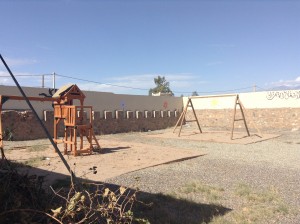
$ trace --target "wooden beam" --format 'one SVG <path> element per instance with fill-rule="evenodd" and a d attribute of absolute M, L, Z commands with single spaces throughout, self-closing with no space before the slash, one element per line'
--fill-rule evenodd
<path fill-rule="evenodd" d="M 233 96 L 235 97 L 239 94 L 223 94 L 221 95 L 212 95 L 198 96 L 191 96 L 187 97 L 190 99 L 203 98 L 212 98 L 227 97 L 233 97 Z"/>
<path fill-rule="evenodd" d="M 40 102 L 48 101 L 50 102 L 57 101 L 61 98 L 44 97 L 28 97 L 27 96 L 28 100 L 33 101 L 42 101 Z M 1 95 L 2 100 L 3 99 L 10 100 L 25 100 L 25 98 L 21 96 L 4 95 Z"/>

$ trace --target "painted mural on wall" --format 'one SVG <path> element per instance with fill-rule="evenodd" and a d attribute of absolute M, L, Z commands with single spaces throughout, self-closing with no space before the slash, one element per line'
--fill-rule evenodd
<path fill-rule="evenodd" d="M 281 99 L 286 99 L 284 100 L 291 99 L 300 99 L 300 90 L 288 90 L 286 91 L 271 91 L 267 92 L 266 98 L 269 100 L 272 100 L 276 98 Z"/>

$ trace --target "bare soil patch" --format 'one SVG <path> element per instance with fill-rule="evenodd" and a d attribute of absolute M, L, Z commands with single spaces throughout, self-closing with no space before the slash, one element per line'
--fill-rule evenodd
<path fill-rule="evenodd" d="M 182 149 L 152 145 L 134 142 L 128 142 L 115 139 L 113 141 L 109 139 L 101 139 L 100 142 L 103 152 L 99 153 L 95 151 L 92 155 L 87 154 L 75 157 L 70 152 L 70 155 L 65 155 L 65 158 L 75 172 L 76 176 L 95 181 L 104 181 L 109 178 L 111 178 L 130 172 L 162 164 L 194 158 L 203 155 L 201 152 L 187 149 Z M 50 171 L 53 173 L 68 175 L 68 171 L 50 144 L 45 140 L 27 141 L 23 141 L 9 142 L 8 147 L 10 149 L 5 151 L 6 156 L 9 160 L 24 163 L 38 168 L 42 171 Z M 54 181 L 55 175 L 47 178 L 50 182 Z M 95 174 L 91 168 L 95 166 L 97 167 L 97 173 Z M 63 151 L 63 147 L 62 143 L 59 147 L 62 153 Z"/>
<path fill-rule="evenodd" d="M 175 139 L 179 138 L 187 140 L 201 141 L 208 142 L 226 143 L 233 144 L 241 144 L 245 145 L 268 140 L 274 138 L 281 136 L 277 134 L 269 134 L 265 133 L 260 135 L 261 134 L 250 134 L 250 136 L 247 135 L 247 133 L 241 132 L 234 132 L 233 139 L 231 139 L 231 132 L 217 131 L 204 132 L 200 133 L 199 131 L 192 131 L 190 130 L 181 132 L 180 137 L 178 137 L 178 130 L 174 133 L 171 131 L 160 133 L 159 134 L 147 135 L 147 137 L 164 138 L 168 138 Z"/>

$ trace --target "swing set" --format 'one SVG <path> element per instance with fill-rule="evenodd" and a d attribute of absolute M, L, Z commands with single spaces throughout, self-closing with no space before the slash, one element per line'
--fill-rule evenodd
<path fill-rule="evenodd" d="M 243 121 L 244 126 L 248 137 L 250 136 L 249 128 L 248 127 L 245 116 L 245 109 L 240 99 L 239 94 L 222 94 L 224 95 L 219 95 L 199 96 L 189 96 L 186 104 L 173 130 L 173 134 L 180 125 L 180 127 L 178 135 L 179 138 L 180 136 L 184 122 L 191 122 L 195 121 L 197 124 L 200 133 L 202 133 L 201 127 L 194 108 L 192 100 L 194 100 L 208 98 L 230 97 L 235 97 L 234 103 L 231 133 L 231 140 L 233 140 L 233 135 L 235 127 L 235 122 L 239 121 Z M 187 112 L 189 108 L 191 108 L 195 119 L 193 120 L 187 120 L 186 117 Z M 241 113 L 241 118 L 237 118 L 237 111 L 238 107 Z M 261 132 L 256 128 L 258 130 L 259 134 Z M 260 137 L 262 136 L 257 135 Z"/>

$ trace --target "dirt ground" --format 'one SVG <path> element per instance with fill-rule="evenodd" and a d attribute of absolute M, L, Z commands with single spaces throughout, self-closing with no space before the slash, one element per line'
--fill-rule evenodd
<path fill-rule="evenodd" d="M 138 187 L 140 191 L 140 197 L 147 202 L 156 202 L 156 207 L 147 210 L 147 214 L 143 212 L 143 217 L 147 217 L 152 223 L 201 223 L 210 221 L 214 223 L 286 223 L 293 224 L 300 223 L 299 157 L 300 131 L 280 131 L 270 130 L 269 134 L 263 133 L 262 135 L 251 133 L 250 137 L 244 132 L 235 132 L 233 140 L 231 140 L 230 131 L 222 132 L 205 129 L 203 134 L 196 133 L 193 127 L 184 127 L 180 137 L 170 129 L 146 132 L 124 133 L 120 134 L 97 136 L 104 153 L 95 152 L 91 155 L 78 156 L 66 155 L 64 157 L 75 172 L 76 176 L 93 181 L 98 181 L 119 186 L 125 186 L 134 189 Z M 34 168 L 26 168 L 24 172 L 34 172 L 39 175 L 45 175 L 46 184 L 55 180 L 69 178 L 68 172 L 47 139 L 31 141 L 4 142 L 5 154 L 8 159 Z M 93 166 L 97 167 L 95 172 Z"/>
<path fill-rule="evenodd" d="M 166 145 L 155 146 L 138 142 L 129 142 L 116 138 L 112 139 L 108 137 L 96 136 L 102 148 L 102 152 L 93 152 L 91 155 L 87 154 L 75 157 L 70 153 L 64 156 L 71 168 L 75 172 L 76 176 L 94 181 L 103 181 L 127 173 L 145 168 L 187 159 L 198 157 L 204 155 L 204 152 L 187 149 L 170 147 Z M 47 175 L 47 181 L 52 182 L 59 176 L 54 174 L 68 175 L 68 171 L 61 160 L 58 155 L 54 150 L 48 139 L 40 139 L 42 140 L 5 142 L 6 146 L 5 154 L 8 159 L 12 161 L 24 163 L 30 166 L 38 167 L 42 176 L 44 170 Z M 199 133 L 191 131 L 182 132 L 180 138 L 177 133 L 173 133 L 171 129 L 161 131 L 157 131 L 152 133 L 138 134 L 136 138 L 150 138 L 192 140 L 197 141 L 218 142 L 234 144 L 250 144 L 279 136 L 272 134 L 265 134 L 262 136 L 254 135 L 248 136 L 244 133 L 235 133 L 232 141 L 229 132 L 209 132 Z M 59 148 L 63 153 L 63 145 L 59 143 Z M 97 173 L 95 174 L 93 167 L 96 167 Z"/>
<path fill-rule="evenodd" d="M 113 141 L 109 139 L 104 139 L 100 136 L 96 136 L 99 140 L 102 150 L 101 152 L 94 152 L 91 154 L 86 154 L 75 157 L 70 151 L 68 155 L 64 155 L 64 157 L 76 175 L 78 177 L 95 181 L 104 181 L 109 178 L 111 178 L 130 172 L 145 168 L 182 160 L 193 158 L 203 155 L 203 153 L 192 150 L 184 149 L 178 149 L 162 146 L 156 146 L 134 142 L 128 142 L 115 139 Z M 55 173 L 57 174 L 68 175 L 68 171 L 59 157 L 47 139 L 41 139 L 43 140 L 6 142 L 5 156 L 11 161 L 23 163 L 30 166 L 36 167 L 40 169 L 40 175 L 43 175 L 43 171 L 47 171 L 48 175 L 46 179 L 50 182 L 52 182 L 60 175 L 50 175 Z M 63 145 L 59 144 L 60 151 L 63 153 Z M 94 173 L 92 167 L 96 167 L 97 173 Z"/>
<path fill-rule="evenodd" d="M 231 137 L 231 132 L 218 131 L 208 132 L 202 132 L 190 130 L 181 132 L 180 136 L 178 131 L 174 133 L 170 130 L 162 133 L 156 133 L 149 135 L 148 136 L 148 137 L 159 138 L 178 139 L 178 138 L 190 141 L 214 142 L 218 143 L 239 144 L 245 145 L 259 142 L 268 140 L 280 136 L 277 134 L 263 133 L 257 133 L 248 135 L 246 132 L 234 132 L 232 138 Z"/>

